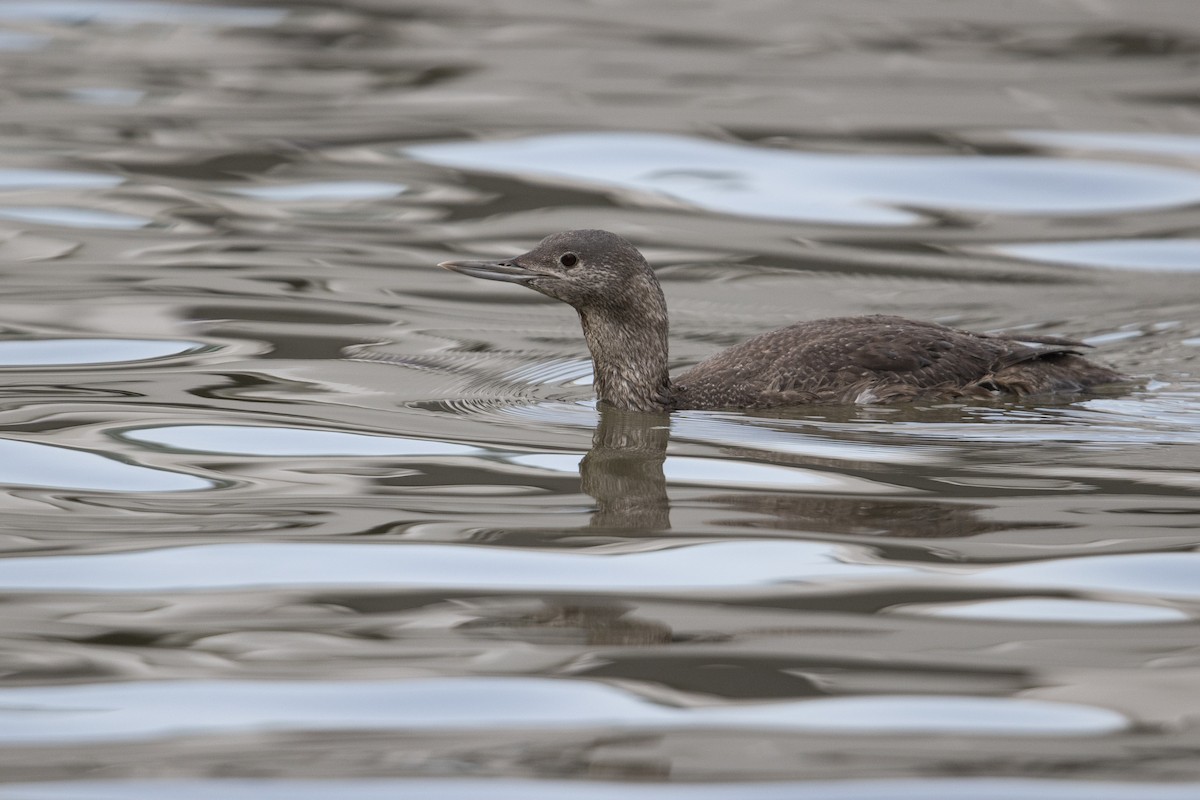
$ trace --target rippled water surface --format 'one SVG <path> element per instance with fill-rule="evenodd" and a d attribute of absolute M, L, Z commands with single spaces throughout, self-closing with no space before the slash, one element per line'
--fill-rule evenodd
<path fill-rule="evenodd" d="M 1175 800 L 1200 796 L 1200 19 L 1191 0 L 1081 2 L 554 2 L 543 0 L 222 3 L 84 1 L 0 3 L 0 603 L 0 798 L 662 798 Z M 517 254 L 551 231 L 603 227 L 631 237 L 658 271 L 671 308 L 674 367 L 795 319 L 886 311 L 970 328 L 1076 336 L 1136 381 L 1097 395 L 1036 402 L 633 414 L 598 410 L 575 314 L 529 291 L 436 270 L 442 259 Z"/>

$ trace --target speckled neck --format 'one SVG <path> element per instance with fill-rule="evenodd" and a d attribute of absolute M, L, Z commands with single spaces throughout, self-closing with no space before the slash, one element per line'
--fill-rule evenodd
<path fill-rule="evenodd" d="M 612 309 L 579 309 L 582 328 L 593 360 L 596 396 L 599 401 L 618 409 L 647 412 L 659 412 L 673 409 L 672 391 L 668 369 L 668 324 L 664 302 L 659 309 L 640 308 L 638 313 L 612 313 Z"/>

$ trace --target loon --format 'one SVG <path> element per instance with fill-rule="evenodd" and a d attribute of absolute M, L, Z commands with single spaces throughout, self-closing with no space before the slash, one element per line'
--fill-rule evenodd
<path fill-rule="evenodd" d="M 750 338 L 705 360 L 674 378 L 668 372 L 668 314 L 661 286 L 642 254 L 626 239 L 603 230 L 574 230 L 550 235 L 529 252 L 511 259 L 491 261 L 446 261 L 438 266 L 472 277 L 523 285 L 576 308 L 593 362 L 595 390 L 600 403 L 628 411 L 659 412 L 689 409 L 758 409 L 801 405 L 890 403 L 927 399 L 1018 397 L 1083 391 L 1095 386 L 1127 380 L 1124 375 L 1083 358 L 1078 352 L 1089 345 L 1060 337 L 976 333 L 890 315 L 855 316 L 804 321 Z"/>

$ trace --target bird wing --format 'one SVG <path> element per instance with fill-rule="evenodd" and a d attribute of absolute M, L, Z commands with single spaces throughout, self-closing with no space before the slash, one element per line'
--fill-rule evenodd
<path fill-rule="evenodd" d="M 758 336 L 708 359 L 677 378 L 677 385 L 692 396 L 717 391 L 740 403 L 767 394 L 795 395 L 797 402 L 856 402 L 897 400 L 914 397 L 930 391 L 989 390 L 987 383 L 996 372 L 1020 363 L 1077 351 L 1083 344 L 1054 337 L 1012 337 L 997 335 L 982 335 L 930 323 L 879 315 L 803 322 Z"/>

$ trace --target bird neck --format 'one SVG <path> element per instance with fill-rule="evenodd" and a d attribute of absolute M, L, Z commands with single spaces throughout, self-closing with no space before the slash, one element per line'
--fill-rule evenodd
<path fill-rule="evenodd" d="M 659 412 L 672 409 L 672 392 L 668 367 L 668 323 L 664 304 L 662 308 L 641 309 L 636 313 L 625 313 L 612 309 L 580 309 L 579 314 L 583 331 L 593 360 L 595 392 L 600 402 L 624 410 L 650 412 Z"/>

